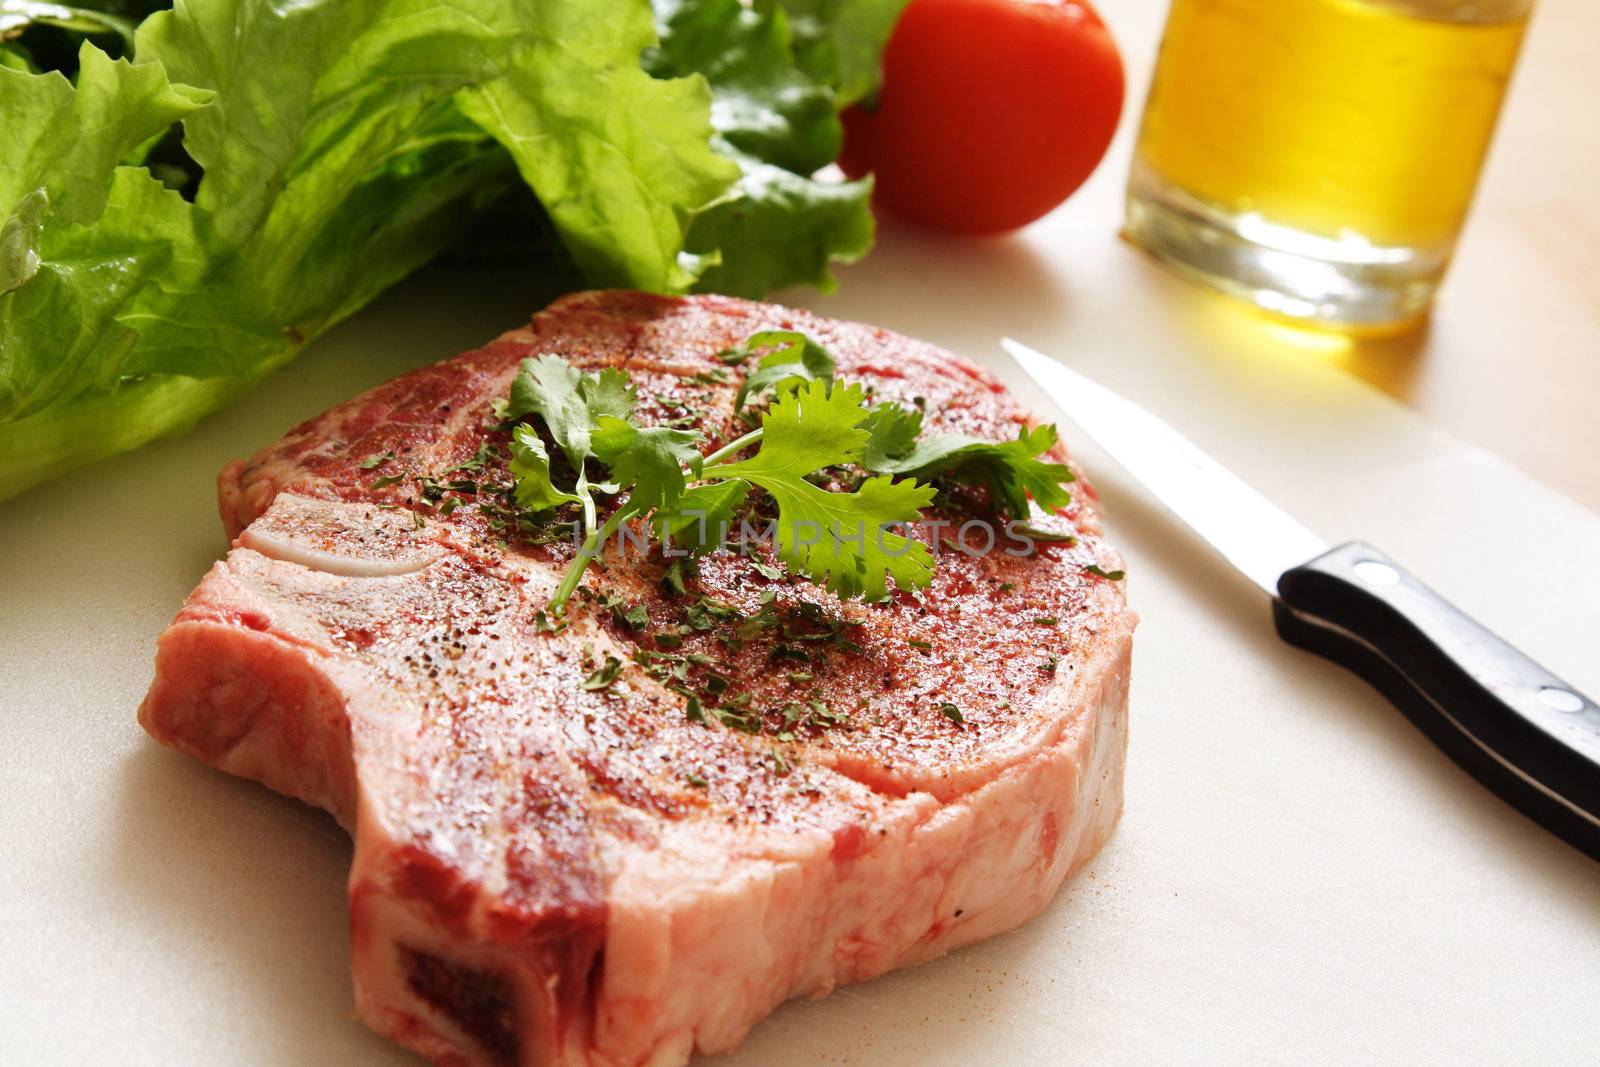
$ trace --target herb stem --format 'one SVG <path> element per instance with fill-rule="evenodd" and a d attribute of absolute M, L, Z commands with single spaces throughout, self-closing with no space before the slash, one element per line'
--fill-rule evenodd
<path fill-rule="evenodd" d="M 575 558 L 569 566 L 548 605 L 551 615 L 562 615 L 566 603 L 579 585 L 588 565 L 600 552 L 602 547 L 627 520 L 640 514 L 643 509 L 631 503 L 618 507 L 598 529 L 596 509 L 585 470 L 580 466 L 574 492 L 582 502 L 585 537 Z M 739 437 L 706 456 L 702 461 L 702 468 L 716 465 L 761 440 L 764 431 L 759 427 Z M 685 475 L 692 477 L 693 472 L 686 470 Z"/>
<path fill-rule="evenodd" d="M 586 541 L 595 531 L 597 520 L 596 506 L 593 499 L 584 466 L 580 462 L 574 492 L 581 500 L 583 511 L 583 528 L 586 534 Z"/>
<path fill-rule="evenodd" d="M 630 503 L 619 508 L 611 514 L 602 526 L 589 532 L 549 603 L 548 609 L 552 615 L 563 614 L 565 605 L 580 583 L 590 561 L 598 556 L 604 543 L 612 537 L 624 522 L 640 513 L 640 508 Z M 589 502 L 586 508 L 586 518 L 593 513 L 593 503 Z M 589 501 L 588 494 L 583 493 L 585 500 Z"/>
<path fill-rule="evenodd" d="M 597 553 L 604 534 L 604 529 L 596 529 L 597 513 L 584 465 L 579 463 L 574 492 L 581 502 L 583 511 L 583 528 L 585 535 L 577 556 L 569 566 L 555 594 L 548 605 L 548 609 L 553 616 L 563 614 L 565 604 L 575 590 L 587 568 L 588 563 Z"/>
<path fill-rule="evenodd" d="M 762 439 L 764 428 L 758 428 L 739 437 L 704 457 L 702 467 L 714 466 Z"/>

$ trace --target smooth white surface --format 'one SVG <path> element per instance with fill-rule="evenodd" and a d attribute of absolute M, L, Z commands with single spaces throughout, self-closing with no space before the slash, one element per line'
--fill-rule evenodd
<path fill-rule="evenodd" d="M 1126 815 L 1113 841 L 1031 926 L 940 961 L 780 1012 L 758 1027 L 727 1067 L 1044 1065 L 1223 1061 L 1592 1063 L 1600 1046 L 1600 867 L 1526 822 L 1456 769 L 1383 700 L 1340 669 L 1276 642 L 1264 597 L 1067 427 L 1064 432 L 1102 493 L 1143 622 L 1137 638 Z M 0 505 L 0 1064 L 397 1065 L 416 1063 L 353 1020 L 343 888 L 349 843 L 329 817 L 154 746 L 134 724 L 160 629 L 225 545 L 213 502 L 216 470 L 361 388 L 480 342 L 520 320 L 538 301 L 513 282 L 436 273 L 408 285 L 334 334 L 236 408 L 196 430 Z M 1189 287 L 1114 240 L 1126 144 L 1086 190 L 1019 241 L 961 242 L 892 228 L 836 296 L 795 295 L 823 311 L 913 333 L 994 365 L 1028 396 L 995 344 L 1005 332 L 1059 357 L 1162 417 L 1330 541 L 1362 536 L 1585 692 L 1600 693 L 1600 518 L 1440 433 L 1340 371 L 1335 353 Z M 1447 300 L 1434 327 L 1434 348 L 1485 313 L 1512 324 L 1519 308 Z"/>
<path fill-rule="evenodd" d="M 1127 812 L 1115 839 L 1030 927 L 916 970 L 778 1012 L 728 1063 L 746 1067 L 834 1062 L 872 1066 L 1215 1060 L 1219 1058 L 1584 1061 L 1600 1043 L 1600 867 L 1525 822 L 1456 769 L 1360 681 L 1274 640 L 1264 597 L 1087 445 L 1078 452 L 1102 492 L 1143 621 L 1136 644 Z M 516 319 L 521 293 L 475 290 L 467 279 L 436 275 L 410 286 L 334 336 L 228 414 L 187 437 L 114 461 L 0 507 L 0 694 L 0 925 L 0 1061 L 22 1064 L 399 1064 L 408 1060 L 351 1019 L 343 890 L 349 845 L 330 818 L 153 745 L 133 722 L 159 630 L 224 545 L 211 487 L 218 467 L 365 385 L 486 337 Z M 1189 294 L 1129 250 L 1112 274 L 1076 275 L 1067 247 L 1112 237 L 1051 224 L 1025 243 L 957 246 L 899 231 L 820 308 L 928 336 L 975 357 L 991 357 L 1002 329 L 1032 339 L 1181 426 L 1194 440 L 1330 538 L 1365 536 L 1586 692 L 1600 691 L 1600 520 L 1481 453 L 1448 440 L 1333 368 L 1311 359 L 1252 360 L 1172 325 L 1155 296 L 1181 304 Z M 1156 293 L 1143 315 L 1123 314 L 1115 295 L 1143 287 Z"/>

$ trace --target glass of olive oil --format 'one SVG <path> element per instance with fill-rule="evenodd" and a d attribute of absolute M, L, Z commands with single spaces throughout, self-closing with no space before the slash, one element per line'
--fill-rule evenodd
<path fill-rule="evenodd" d="M 1445 271 L 1474 191 L 1534 0 L 1173 0 L 1141 129 L 1129 186 L 1126 233 L 1133 241 L 1207 283 L 1281 315 L 1359 329 L 1391 327 L 1424 312 Z"/>

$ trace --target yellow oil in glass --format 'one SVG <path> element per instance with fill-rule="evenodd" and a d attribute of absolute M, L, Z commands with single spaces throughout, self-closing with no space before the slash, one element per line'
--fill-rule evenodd
<path fill-rule="evenodd" d="M 1436 284 L 1467 212 L 1527 23 L 1528 3 L 1427 0 L 1173 0 L 1140 136 L 1132 190 L 1224 220 L 1244 220 L 1232 232 L 1298 254 L 1389 271 L 1372 284 L 1405 286 L 1405 263 Z M 1396 299 L 1402 305 L 1431 297 L 1431 283 Z M 1130 234 L 1140 240 L 1134 209 L 1130 205 Z M 1336 303 L 1338 286 L 1324 287 Z"/>

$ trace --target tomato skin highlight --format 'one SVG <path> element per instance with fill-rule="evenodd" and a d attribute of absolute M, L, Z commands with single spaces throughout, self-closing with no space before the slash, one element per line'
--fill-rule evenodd
<path fill-rule="evenodd" d="M 1090 177 L 1116 131 L 1124 97 L 1124 75 L 1119 51 L 1099 15 L 1082 0 L 911 0 L 884 50 L 884 81 L 873 107 L 858 105 L 845 111 L 841 168 L 852 177 L 875 173 L 875 203 L 892 213 L 934 228 L 971 233 L 996 233 L 1021 227 L 1053 209 Z"/>

